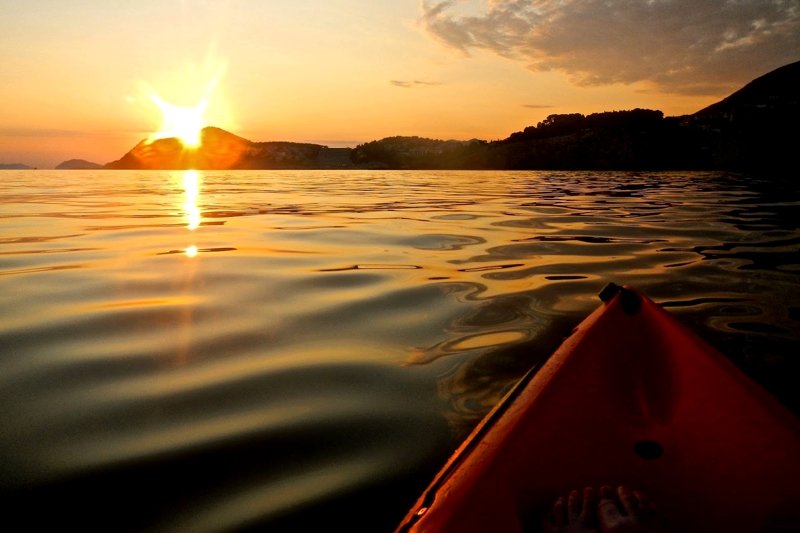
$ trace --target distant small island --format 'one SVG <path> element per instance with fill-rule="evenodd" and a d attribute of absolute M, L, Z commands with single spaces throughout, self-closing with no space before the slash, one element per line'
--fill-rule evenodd
<path fill-rule="evenodd" d="M 761 76 L 721 101 L 691 115 L 666 117 L 659 110 L 637 109 L 584 114 L 555 114 L 502 140 L 490 141 L 476 139 L 468 141 L 439 140 L 416 137 L 390 137 L 365 143 L 353 148 L 331 148 L 318 144 L 283 142 L 253 142 L 218 128 L 208 127 L 202 131 L 202 144 L 196 149 L 186 149 L 177 138 L 166 138 L 149 142 L 143 140 L 121 158 L 101 167 L 108 169 L 197 169 L 220 170 L 243 169 L 551 169 L 667 170 L 710 169 L 791 169 L 797 166 L 798 126 L 800 122 L 800 65 L 798 61 Z M 100 168 L 87 161 L 71 160 L 61 164 L 58 168 Z"/>
<path fill-rule="evenodd" d="M 76 170 L 97 169 L 104 168 L 104 166 L 100 164 L 91 162 L 81 159 L 71 159 L 61 163 L 54 168 L 62 170 L 66 169 L 69 170 Z"/>
<path fill-rule="evenodd" d="M 18 170 L 33 169 L 33 167 L 20 163 L 0 163 L 0 170 Z"/>

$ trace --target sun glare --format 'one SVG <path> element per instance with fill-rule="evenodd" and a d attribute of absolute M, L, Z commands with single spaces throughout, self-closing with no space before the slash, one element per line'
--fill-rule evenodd
<path fill-rule="evenodd" d="M 204 113 L 208 104 L 207 97 L 193 107 L 181 107 L 165 101 L 158 94 L 151 94 L 150 98 L 158 107 L 162 114 L 162 125 L 159 131 L 150 136 L 149 141 L 151 142 L 158 139 L 174 137 L 179 139 L 185 147 L 196 148 L 201 144 L 201 131 L 205 125 Z"/>
<path fill-rule="evenodd" d="M 203 92 L 194 105 L 178 105 L 167 100 L 150 86 L 145 86 L 147 95 L 160 111 L 162 120 L 161 129 L 148 137 L 148 143 L 165 138 L 178 138 L 186 148 L 197 148 L 201 143 L 202 129 L 209 124 L 206 115 L 212 95 L 222 75 L 225 66 L 220 66 L 206 83 L 197 83 L 198 80 L 184 79 L 183 87 L 179 94 L 191 94 L 205 85 Z"/>

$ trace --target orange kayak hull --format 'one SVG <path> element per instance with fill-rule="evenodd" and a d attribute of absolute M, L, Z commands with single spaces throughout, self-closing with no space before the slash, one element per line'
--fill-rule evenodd
<path fill-rule="evenodd" d="M 402 522 L 397 532 L 534 532 L 557 497 L 586 486 L 626 485 L 646 492 L 675 531 L 800 531 L 800 420 L 725 358 L 656 304 L 635 290 L 613 287 L 605 303 L 589 316 L 545 363 L 525 377 L 518 387 L 479 425 L 455 453 Z"/>

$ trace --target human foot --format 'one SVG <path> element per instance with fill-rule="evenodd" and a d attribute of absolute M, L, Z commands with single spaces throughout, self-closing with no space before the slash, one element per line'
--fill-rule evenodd
<path fill-rule="evenodd" d="M 597 515 L 601 531 L 605 533 L 648 533 L 662 530 L 655 520 L 656 513 L 652 505 L 641 492 L 632 490 L 624 486 L 617 487 L 616 492 L 611 486 L 603 486 L 600 490 L 600 498 L 597 509 Z"/>
<path fill-rule="evenodd" d="M 588 487 L 583 489 L 582 495 L 578 490 L 572 490 L 566 500 L 563 496 L 558 498 L 549 514 L 545 519 L 543 529 L 545 533 L 598 533 L 596 522 L 596 494 L 594 488 Z"/>

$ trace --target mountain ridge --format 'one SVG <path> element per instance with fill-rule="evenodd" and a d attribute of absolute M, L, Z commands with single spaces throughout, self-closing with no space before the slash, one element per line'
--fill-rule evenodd
<path fill-rule="evenodd" d="M 716 169 L 782 168 L 796 164 L 793 147 L 797 141 L 795 132 L 800 116 L 800 65 L 799 61 L 778 68 L 755 79 L 727 97 L 690 115 L 666 117 L 659 110 L 641 109 L 609 111 L 584 115 L 578 113 L 550 115 L 544 121 L 497 141 L 472 140 L 468 141 L 427 139 L 422 137 L 394 136 L 361 144 L 354 148 L 331 148 L 319 144 L 276 141 L 254 142 L 216 127 L 203 128 L 201 145 L 196 149 L 187 149 L 175 138 L 141 141 L 121 158 L 103 166 L 109 169 L 197 169 L 201 170 L 374 168 L 381 169 Z"/>

